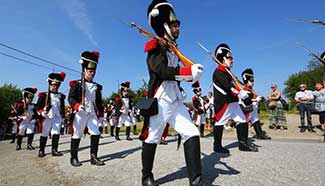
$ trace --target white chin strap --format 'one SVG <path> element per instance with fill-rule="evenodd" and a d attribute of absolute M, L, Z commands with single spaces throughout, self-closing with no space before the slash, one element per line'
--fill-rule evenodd
<path fill-rule="evenodd" d="M 223 57 L 224 60 L 228 68 L 232 68 L 231 67 L 226 57 Z"/>
<path fill-rule="evenodd" d="M 167 23 L 164 23 L 164 26 L 165 30 L 170 38 L 174 41 L 175 39 L 173 36 Z"/>

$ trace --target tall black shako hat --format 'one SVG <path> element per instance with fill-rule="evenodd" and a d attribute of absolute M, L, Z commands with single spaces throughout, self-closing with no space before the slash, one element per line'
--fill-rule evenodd
<path fill-rule="evenodd" d="M 24 88 L 22 92 L 23 98 L 28 98 L 26 97 L 30 98 L 33 98 L 35 93 L 37 92 L 37 88 L 33 88 L 27 87 L 29 88 Z"/>
<path fill-rule="evenodd" d="M 195 81 L 192 85 L 192 90 L 195 94 L 199 91 L 201 90 L 199 81 Z"/>
<path fill-rule="evenodd" d="M 158 36 L 163 37 L 165 30 L 169 37 L 174 40 L 175 39 L 172 35 L 169 27 L 172 23 L 177 22 L 180 24 L 180 21 L 177 19 L 172 5 L 165 0 L 153 0 L 149 6 L 147 11 L 147 15 L 149 24 L 154 30 Z"/>
<path fill-rule="evenodd" d="M 230 58 L 231 57 L 232 59 L 232 53 L 230 48 L 227 44 L 223 43 L 221 44 L 220 44 L 216 47 L 215 51 L 215 55 L 218 60 L 222 63 L 222 60 L 225 58 L 223 57 L 228 58 Z"/>
<path fill-rule="evenodd" d="M 253 82 L 254 81 L 254 77 L 253 70 L 250 68 L 248 68 L 244 70 L 241 75 L 244 83 L 245 83 L 245 84 L 249 81 Z"/>
<path fill-rule="evenodd" d="M 95 71 L 98 63 L 98 61 L 100 54 L 98 51 L 94 51 L 90 52 L 88 51 L 84 51 L 81 55 L 81 57 L 79 61 L 81 64 L 83 68 L 88 69 L 95 69 Z"/>
<path fill-rule="evenodd" d="M 130 87 L 130 81 L 127 81 L 120 84 L 120 89 L 121 93 L 123 91 L 128 91 Z"/>
<path fill-rule="evenodd" d="M 325 51 L 321 54 L 320 58 L 324 60 L 325 60 Z"/>
<path fill-rule="evenodd" d="M 63 72 L 59 73 L 50 73 L 48 76 L 48 80 L 47 78 L 49 85 L 54 84 L 60 85 L 60 83 L 64 81 L 65 77 L 66 74 Z"/>

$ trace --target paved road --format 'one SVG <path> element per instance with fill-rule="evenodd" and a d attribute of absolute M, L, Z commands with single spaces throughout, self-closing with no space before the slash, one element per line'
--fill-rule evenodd
<path fill-rule="evenodd" d="M 201 138 L 203 172 L 205 181 L 209 185 L 242 185 L 259 186 L 263 185 L 267 186 L 290 185 L 295 186 L 300 185 L 304 185 L 308 186 L 313 185 L 325 185 L 325 178 L 324 174 L 325 170 L 325 145 L 321 140 L 321 138 L 309 140 L 301 139 L 297 140 L 293 139 L 276 139 L 269 141 L 255 141 L 254 143 L 260 147 L 257 153 L 244 152 L 238 151 L 236 139 L 231 137 L 225 137 L 223 144 L 230 149 L 230 155 L 213 153 L 212 149 L 213 137 Z M 112 137 L 106 135 L 100 140 L 99 156 L 107 165 L 100 167 L 92 166 L 89 162 L 89 136 L 83 139 L 80 146 L 79 158 L 82 162 L 83 166 L 76 168 L 69 165 L 69 154 L 70 140 L 68 135 L 61 138 L 59 149 L 64 152 L 64 156 L 60 157 L 53 157 L 49 155 L 41 159 L 37 158 L 37 150 L 33 151 L 28 151 L 24 148 L 20 151 L 16 153 L 14 145 L 4 141 L 0 141 L 0 185 L 85 185 L 134 186 L 140 185 L 141 175 L 141 143 L 138 139 L 130 142 L 124 140 L 125 136 L 122 136 L 122 141 L 116 142 Z M 182 147 L 176 152 L 176 142 L 174 136 L 168 137 L 169 145 L 159 145 L 156 155 L 154 170 L 155 179 L 163 186 L 179 186 L 188 185 L 183 149 Z M 38 134 L 35 138 L 34 145 L 38 146 Z M 24 139 L 23 147 L 26 147 L 26 139 Z M 50 146 L 48 146 L 45 151 L 50 152 Z"/>

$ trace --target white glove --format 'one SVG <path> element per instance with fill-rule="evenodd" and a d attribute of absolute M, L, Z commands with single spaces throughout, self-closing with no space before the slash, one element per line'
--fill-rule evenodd
<path fill-rule="evenodd" d="M 27 116 L 21 116 L 20 118 L 23 120 L 27 120 Z"/>
<path fill-rule="evenodd" d="M 258 96 L 256 99 L 257 102 L 260 102 L 262 100 L 262 96 Z"/>
<path fill-rule="evenodd" d="M 183 102 L 185 99 L 186 101 L 187 96 L 186 92 L 183 90 L 181 91 L 182 97 Z"/>
<path fill-rule="evenodd" d="M 78 110 L 78 112 L 82 112 L 86 110 L 85 109 L 83 105 L 79 105 Z"/>
<path fill-rule="evenodd" d="M 247 91 L 243 90 L 240 90 L 239 94 L 237 95 L 243 100 L 245 99 L 248 98 L 248 94 Z"/>
<path fill-rule="evenodd" d="M 193 64 L 191 67 L 191 69 L 193 81 L 195 81 L 199 80 L 203 72 L 203 65 L 199 64 Z"/>
<path fill-rule="evenodd" d="M 41 115 L 42 115 L 43 118 L 48 119 L 49 117 L 47 112 L 46 111 L 42 111 Z"/>
<path fill-rule="evenodd" d="M 35 124 L 36 123 L 36 119 L 32 119 L 30 122 L 31 124 Z"/>

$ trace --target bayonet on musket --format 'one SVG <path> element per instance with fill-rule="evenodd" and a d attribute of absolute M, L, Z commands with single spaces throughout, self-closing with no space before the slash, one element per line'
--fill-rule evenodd
<path fill-rule="evenodd" d="M 325 25 L 325 21 L 317 20 L 312 20 L 298 19 L 289 19 L 289 21 L 296 22 L 300 22 L 309 23 L 318 24 Z"/>
<path fill-rule="evenodd" d="M 319 61 L 325 65 L 325 60 L 320 57 L 317 55 L 312 51 L 306 47 L 302 45 L 300 45 L 302 48 L 312 56 L 319 60 Z"/>

